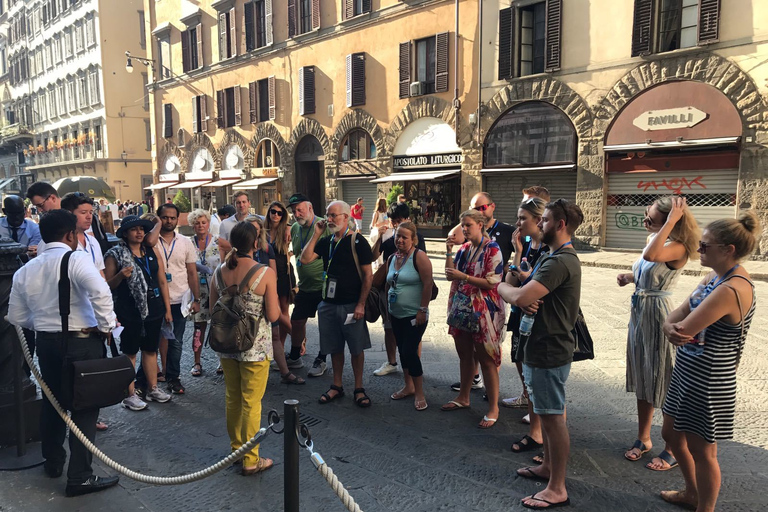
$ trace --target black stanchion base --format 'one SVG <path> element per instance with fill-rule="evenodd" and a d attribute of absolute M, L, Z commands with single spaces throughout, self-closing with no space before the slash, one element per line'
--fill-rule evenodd
<path fill-rule="evenodd" d="M 26 444 L 26 455 L 19 457 L 17 454 L 17 449 L 16 445 L 3 448 L 0 448 L 0 471 L 15 471 L 27 469 L 42 465 L 45 460 L 42 455 L 40 446 L 41 442 L 34 442 Z"/>

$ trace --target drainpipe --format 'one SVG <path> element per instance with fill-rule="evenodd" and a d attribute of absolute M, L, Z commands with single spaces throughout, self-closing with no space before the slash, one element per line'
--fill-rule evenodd
<path fill-rule="evenodd" d="M 484 0 L 478 0 L 478 17 L 479 33 L 478 38 L 479 42 L 478 49 L 478 80 L 476 120 L 477 138 L 477 144 L 481 145 L 481 134 L 480 121 L 482 102 L 482 72 L 483 68 L 482 51 L 484 43 L 483 38 L 483 6 Z"/>
<path fill-rule="evenodd" d="M 454 128 L 457 145 L 460 145 L 459 140 L 459 119 L 461 104 L 459 97 L 459 92 L 458 79 L 459 75 L 458 71 L 459 67 L 459 0 L 455 0 L 455 25 L 454 48 L 454 84 L 455 86 L 453 104 L 454 110 Z"/>

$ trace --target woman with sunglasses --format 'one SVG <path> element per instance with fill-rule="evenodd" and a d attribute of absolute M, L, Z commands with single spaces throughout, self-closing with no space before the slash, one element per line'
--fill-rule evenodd
<path fill-rule="evenodd" d="M 290 260 L 290 247 L 291 239 L 288 224 L 288 212 L 284 205 L 278 201 L 274 201 L 269 205 L 268 214 L 265 220 L 265 226 L 268 240 L 274 251 L 277 276 L 277 290 L 280 303 L 281 315 L 279 330 L 280 343 L 284 345 L 287 335 L 291 334 L 289 312 L 291 293 L 297 285 Z"/>
<path fill-rule="evenodd" d="M 674 357 L 671 345 L 665 341 L 662 326 L 672 308 L 671 291 L 689 259 L 698 259 L 696 249 L 700 236 L 700 231 L 683 197 L 674 196 L 657 199 L 646 211 L 644 222 L 646 229 L 650 234 L 641 258 L 634 263 L 632 273 L 620 274 L 616 277 L 620 287 L 634 282 L 635 290 L 631 299 L 631 308 L 627 342 L 626 391 L 636 393 L 638 417 L 638 435 L 634 445 L 623 454 L 628 461 L 637 461 L 652 448 L 651 429 L 654 410 L 662 406 L 672 374 Z M 666 471 L 678 466 L 674 452 L 668 444 L 646 467 L 655 471 Z"/>
<path fill-rule="evenodd" d="M 691 296 L 669 315 L 663 325 L 663 331 L 670 343 L 676 346 L 676 363 L 663 407 L 664 419 L 661 435 L 673 449 L 686 482 L 683 491 L 662 491 L 661 496 L 665 501 L 703 512 L 714 512 L 721 481 L 720 468 L 717 460 L 718 442 L 733 438 L 737 382 L 736 373 L 756 306 L 754 286 L 747 271 L 739 263 L 755 251 L 761 227 L 755 211 L 745 211 L 736 219 L 724 219 L 712 222 L 704 230 L 699 247 L 702 265 L 714 270 L 702 280 Z"/>
<path fill-rule="evenodd" d="M 428 408 L 423 389 L 423 371 L 420 358 L 421 342 L 427 325 L 432 288 L 432 266 L 427 254 L 416 247 L 418 238 L 416 226 L 410 222 L 401 222 L 398 227 L 395 234 L 396 253 L 390 256 L 387 262 L 386 295 L 392 328 L 397 344 L 403 369 L 404 387 L 390 396 L 394 400 L 400 400 L 414 395 L 414 406 L 418 412 Z"/>

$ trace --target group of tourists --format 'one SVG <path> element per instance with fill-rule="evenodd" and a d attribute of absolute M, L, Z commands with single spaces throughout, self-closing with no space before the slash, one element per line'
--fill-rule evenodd
<path fill-rule="evenodd" d="M 322 405 L 344 398 L 345 347 L 349 351 L 353 377 L 352 401 L 363 409 L 375 403 L 364 387 L 365 350 L 372 347 L 367 322 L 382 317 L 388 360 L 373 373 L 382 377 L 402 367 L 403 385 L 390 394 L 392 400 L 412 399 L 415 411 L 427 410 L 421 349 L 436 291 L 432 263 L 405 201 L 377 207 L 369 239 L 361 234 L 362 200 L 354 207 L 340 200 L 329 203 L 323 217 L 316 215 L 309 199 L 300 193 L 269 205 L 265 217 L 253 215 L 246 191 L 233 196 L 234 212 L 223 209 L 217 235 L 211 232 L 211 215 L 203 209 L 190 213 L 191 238 L 177 234 L 179 211 L 171 202 L 160 205 L 155 214 L 125 215 L 116 234 L 121 242 L 104 253 L 88 234 L 94 203 L 83 194 L 59 197 L 44 184 L 34 184 L 27 195 L 42 213 L 37 256 L 15 274 L 8 319 L 35 334 L 43 377 L 56 380 L 55 334 L 60 328 L 55 281 L 40 276 L 59 276 L 56 264 L 67 250 L 76 250 L 71 273 L 73 283 L 70 358 L 90 359 L 104 355 L 95 348 L 120 323 L 119 349 L 134 361 L 141 351 L 137 377 L 122 405 L 132 411 L 146 410 L 148 402 L 164 403 L 183 393 L 181 359 L 186 322 L 193 322 L 191 377 L 204 375 L 200 355 L 215 305 L 234 286 L 254 323 L 253 344 L 245 351 L 218 354 L 225 381 L 227 427 L 233 452 L 258 432 L 270 367 L 281 374 L 280 383 L 304 386 L 305 380 L 294 372 L 304 367 L 307 320 L 318 317 L 319 349 L 306 376 L 321 377 L 331 356 L 333 380 L 317 398 Z M 535 452 L 535 465 L 517 470 L 520 477 L 547 481 L 547 488 L 522 500 L 526 508 L 543 509 L 570 504 L 565 483 L 569 446 L 565 400 L 580 313 L 581 265 L 572 239 L 584 217 L 578 205 L 564 199 L 551 200 L 545 187 L 525 188 L 514 226 L 494 218 L 496 206 L 489 192 L 477 193 L 446 240 L 445 275 L 451 286 L 446 319 L 459 358 L 459 382 L 451 386 L 458 394 L 440 408 L 448 413 L 470 407 L 471 389 L 484 389 L 488 407 L 477 427 L 488 430 L 498 422 L 500 406 L 528 408 L 529 432 L 510 447 L 515 452 Z M 627 347 L 627 390 L 637 394 L 638 437 L 624 457 L 635 462 L 652 449 L 651 426 L 654 409 L 663 408 L 665 447 L 646 466 L 656 472 L 681 467 L 686 489 L 661 493 L 666 501 L 713 511 L 720 483 L 715 443 L 732 437 L 737 367 L 755 307 L 754 287 L 740 262 L 754 252 L 759 224 L 753 211 L 711 223 L 701 233 L 683 197 L 661 197 L 645 211 L 648 244 L 631 272 L 617 276 L 619 287 L 634 283 Z M 67 495 L 77 495 L 114 485 L 117 479 L 96 477 L 90 469 L 90 454 L 72 436 Z M 42 439 L 48 476 L 63 474 L 63 425 L 46 399 L 43 412 L 50 424 Z M 670 302 L 670 291 L 688 261 L 697 258 L 712 271 L 677 310 Z M 511 356 L 524 387 L 519 397 L 500 398 L 499 376 L 506 330 L 511 332 Z M 255 449 L 242 460 L 242 475 L 253 475 L 274 465 Z M 99 410 L 73 413 L 73 420 L 92 439 Z M 10 214 L 18 204 L 6 204 L 9 225 L 20 228 Z M 94 347 L 76 351 L 86 337 Z"/>

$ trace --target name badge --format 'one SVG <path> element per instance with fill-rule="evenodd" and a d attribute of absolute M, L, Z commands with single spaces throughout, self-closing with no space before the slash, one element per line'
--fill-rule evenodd
<path fill-rule="evenodd" d="M 335 298 L 335 294 L 337 285 L 337 280 L 335 279 L 329 279 L 328 282 L 328 287 L 326 295 L 327 298 L 331 298 L 331 299 Z"/>
<path fill-rule="evenodd" d="M 200 284 L 207 284 L 207 280 L 206 276 L 200 276 Z"/>
<path fill-rule="evenodd" d="M 154 288 L 153 291 L 153 298 L 157 298 L 160 297 L 160 292 L 159 288 Z"/>
<path fill-rule="evenodd" d="M 397 300 L 397 295 L 394 293 L 390 292 L 388 295 L 388 302 L 391 304 L 395 304 Z"/>
<path fill-rule="evenodd" d="M 171 273 L 166 273 L 166 278 L 167 282 L 171 283 L 170 282 L 172 281 L 172 277 Z"/>

